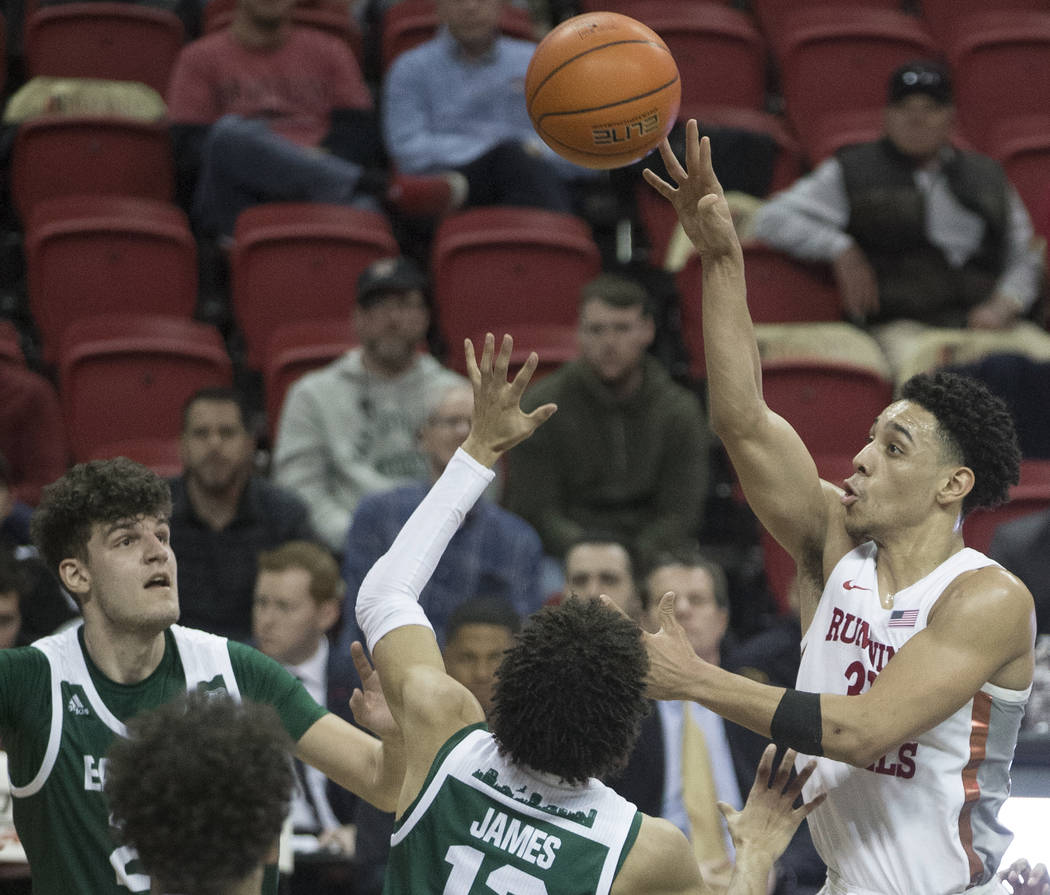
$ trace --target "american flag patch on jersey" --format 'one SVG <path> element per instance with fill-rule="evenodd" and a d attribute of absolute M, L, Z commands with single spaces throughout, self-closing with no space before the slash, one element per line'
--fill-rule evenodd
<path fill-rule="evenodd" d="M 914 627 L 917 620 L 919 610 L 915 609 L 909 610 L 892 610 L 888 625 L 890 627 Z"/>

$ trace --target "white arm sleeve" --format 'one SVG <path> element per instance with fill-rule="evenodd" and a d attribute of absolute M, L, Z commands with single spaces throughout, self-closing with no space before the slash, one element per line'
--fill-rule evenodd
<path fill-rule="evenodd" d="M 450 540 L 495 475 L 493 471 L 483 466 L 459 448 L 442 474 L 402 528 L 389 549 L 371 568 L 360 586 L 356 606 L 356 617 L 370 651 L 385 634 L 396 628 L 407 625 L 431 626 L 418 602 L 420 592 L 427 583 Z"/>

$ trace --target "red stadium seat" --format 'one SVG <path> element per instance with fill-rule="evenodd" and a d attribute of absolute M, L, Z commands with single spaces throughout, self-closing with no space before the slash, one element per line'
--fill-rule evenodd
<path fill-rule="evenodd" d="M 515 338 L 510 360 L 512 367 L 516 367 L 524 363 L 533 350 L 538 354 L 539 363 L 532 379 L 533 384 L 562 365 L 576 359 L 579 353 L 577 327 L 572 324 L 517 323 L 506 329 Z M 479 352 L 484 341 L 485 332 L 480 330 L 472 338 L 473 345 Z M 498 341 L 503 336 L 503 330 L 498 326 L 491 330 Z M 452 351 L 462 353 L 462 345 L 453 345 Z M 454 365 L 461 369 L 462 361 Z"/>
<path fill-rule="evenodd" d="M 13 201 L 21 219 L 25 223 L 34 204 L 42 199 L 79 193 L 129 195 L 171 201 L 174 187 L 174 165 L 170 135 L 166 124 L 108 116 L 57 116 L 38 118 L 21 123 L 16 133 L 12 155 L 11 190 Z"/>
<path fill-rule="evenodd" d="M 451 364 L 462 365 L 461 340 L 485 331 L 504 327 L 513 334 L 520 323 L 575 326 L 580 288 L 601 271 L 600 254 L 586 222 L 574 216 L 541 209 L 510 207 L 490 207 L 467 210 L 444 218 L 436 233 L 431 252 L 435 309 L 438 323 L 450 349 Z"/>
<path fill-rule="evenodd" d="M 384 13 L 381 26 L 381 66 L 384 73 L 398 55 L 430 39 L 437 30 L 439 23 L 433 0 L 401 0 Z M 502 15 L 500 29 L 506 35 L 526 40 L 536 40 L 535 27 L 527 11 L 506 3 Z"/>
<path fill-rule="evenodd" d="M 779 28 L 781 18 L 797 10 L 815 7 L 838 10 L 868 7 L 899 11 L 902 7 L 901 0 L 751 0 L 750 7 L 756 18 L 760 28 L 766 35 L 775 35 Z"/>
<path fill-rule="evenodd" d="M 986 144 L 988 153 L 1002 164 L 1010 181 L 1017 190 L 1034 221 L 1040 216 L 1046 192 L 1050 185 L 1050 110 L 1045 114 L 1006 119 L 997 124 L 989 134 Z"/>
<path fill-rule="evenodd" d="M 768 360 L 762 362 L 762 391 L 767 405 L 791 424 L 811 453 L 834 457 L 852 456 L 863 447 L 870 429 L 878 415 L 892 402 L 893 384 L 866 367 L 826 360 L 805 358 Z"/>
<path fill-rule="evenodd" d="M 963 535 L 966 545 L 982 552 L 987 552 L 996 528 L 1001 524 L 1027 514 L 1050 508 L 1050 482 L 1040 481 L 1026 483 L 1023 481 L 1018 485 L 1011 487 L 1009 502 L 995 509 L 977 509 L 968 514 L 963 523 Z"/>
<path fill-rule="evenodd" d="M 41 7 L 27 20 L 25 35 L 25 56 L 29 75 L 96 78 L 142 82 L 164 96 L 171 69 L 184 41 L 182 21 L 171 11 L 123 2 L 83 2 Z"/>
<path fill-rule="evenodd" d="M 285 395 L 290 385 L 304 374 L 327 364 L 357 344 L 350 315 L 346 314 L 340 317 L 295 321 L 278 326 L 271 334 L 267 344 L 262 370 L 266 403 L 267 420 L 271 437 L 275 434 Z"/>
<path fill-rule="evenodd" d="M 237 219 L 230 265 L 233 312 L 243 336 L 249 366 L 261 370 L 267 342 L 277 327 L 290 321 L 350 317 L 358 275 L 375 260 L 401 254 L 387 218 L 380 213 L 321 203 L 268 203 L 247 209 Z"/>
<path fill-rule="evenodd" d="M 131 440 L 175 440 L 181 431 L 181 415 L 184 402 L 199 388 L 232 385 L 232 365 L 219 332 L 214 327 L 192 320 L 164 316 L 125 314 L 85 317 L 65 329 L 58 357 L 59 388 L 71 450 L 76 462 L 96 456 L 101 447 Z"/>
<path fill-rule="evenodd" d="M 659 34 L 676 60 L 681 77 L 683 105 L 718 105 L 761 110 L 765 106 L 767 49 L 765 41 L 748 15 L 721 3 L 692 0 L 635 0 L 630 15 L 646 24 Z"/>
<path fill-rule="evenodd" d="M 190 318 L 196 308 L 198 277 L 196 244 L 183 211 L 172 204 L 138 197 L 76 195 L 45 200 L 36 205 L 27 225 L 25 242 L 29 307 L 41 336 L 45 358 L 54 362 L 64 329 L 78 319 L 109 313 L 149 313 Z"/>
<path fill-rule="evenodd" d="M 9 320 L 0 320 L 0 362 L 13 363 L 20 365 L 25 365 L 25 358 L 18 332 L 14 324 Z"/>
<path fill-rule="evenodd" d="M 173 437 L 155 438 L 147 437 L 123 440 L 97 445 L 87 459 L 107 459 L 121 456 L 126 457 L 148 467 L 162 477 L 169 478 L 179 475 L 183 470 L 180 452 L 180 440 L 177 435 Z"/>
<path fill-rule="evenodd" d="M 1046 114 L 1050 106 L 1050 79 L 1046 76 L 1050 59 L 1050 11 L 1007 10 L 974 14 L 959 20 L 946 44 L 946 49 L 954 77 L 955 100 L 962 131 L 983 151 L 989 151 L 988 139 L 997 124 L 1009 118 Z"/>
<path fill-rule="evenodd" d="M 837 6 L 806 7 L 782 16 L 777 32 L 769 37 L 779 68 L 786 115 L 800 134 L 813 127 L 827 114 L 857 109 L 885 107 L 887 82 L 894 69 L 911 59 L 936 57 L 938 50 L 918 19 L 895 10 L 861 6 L 841 8 Z"/>
<path fill-rule="evenodd" d="M 935 36 L 941 45 L 946 45 L 959 30 L 961 25 L 965 29 L 965 21 L 971 14 L 992 12 L 997 13 L 1019 10 L 1038 11 L 1047 11 L 1050 7 L 1046 0 L 921 0 L 920 7 L 922 18 L 931 34 Z"/>
<path fill-rule="evenodd" d="M 748 240 L 743 243 L 748 305 L 754 323 L 793 323 L 837 321 L 842 319 L 840 299 L 827 265 L 809 264 L 798 261 L 757 241 Z M 699 256 L 693 255 L 678 276 L 683 336 L 690 355 L 690 374 L 697 379 L 706 378 L 700 310 L 702 271 Z"/>

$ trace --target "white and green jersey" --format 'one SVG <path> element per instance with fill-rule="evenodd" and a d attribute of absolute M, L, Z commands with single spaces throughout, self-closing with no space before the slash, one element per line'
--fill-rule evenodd
<path fill-rule="evenodd" d="M 499 753 L 497 744 L 483 723 L 459 730 L 439 751 L 418 797 L 395 826 L 383 895 L 606 895 L 637 836 L 642 818 L 635 806 L 595 779 L 574 787 L 551 776 L 516 765 Z"/>
<path fill-rule="evenodd" d="M 110 825 L 103 793 L 106 753 L 114 738 L 126 735 L 125 722 L 140 712 L 159 706 L 187 689 L 200 688 L 273 705 L 290 736 L 297 741 L 325 712 L 285 669 L 249 646 L 176 625 L 165 633 L 165 655 L 155 671 L 143 681 L 128 686 L 111 681 L 93 664 L 84 647 L 81 625 L 21 648 L 0 651 L 0 738 L 8 754 L 15 825 L 30 861 L 35 895 L 68 895 L 75 892 L 122 895 L 149 891 L 150 883 L 132 849 L 121 845 Z"/>

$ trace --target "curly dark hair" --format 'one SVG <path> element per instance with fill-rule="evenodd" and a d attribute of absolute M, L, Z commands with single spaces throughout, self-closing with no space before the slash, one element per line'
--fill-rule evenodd
<path fill-rule="evenodd" d="M 116 739 L 109 750 L 104 787 L 118 838 L 136 849 L 147 871 L 168 891 L 197 895 L 217 895 L 256 869 L 276 843 L 289 808 L 295 776 L 290 756 L 293 745 L 271 706 L 252 702 L 239 703 L 213 692 L 195 690 L 129 721 L 127 739 Z"/>
<path fill-rule="evenodd" d="M 46 563 L 57 574 L 60 562 L 69 557 L 86 558 L 86 546 L 95 523 L 107 524 L 144 515 L 168 516 L 171 511 L 171 494 L 167 482 L 149 468 L 123 457 L 79 463 L 43 490 L 42 499 L 31 520 L 31 536 Z"/>
<path fill-rule="evenodd" d="M 945 445 L 952 456 L 974 472 L 974 487 L 964 499 L 962 509 L 964 514 L 979 507 L 994 507 L 1008 500 L 1010 485 L 1019 481 L 1021 454 L 1013 419 L 1006 404 L 982 383 L 974 378 L 944 371 L 929 374 L 919 374 L 908 380 L 902 388 L 900 397 L 920 405 L 935 417 Z"/>
<path fill-rule="evenodd" d="M 559 605 L 545 607 L 532 615 L 503 659 L 496 676 L 490 727 L 501 750 L 517 763 L 558 776 L 570 784 L 580 784 L 592 777 L 601 779 L 623 767 L 638 736 L 642 720 L 650 708 L 644 694 L 644 679 L 650 665 L 637 624 L 596 600 L 582 600 L 572 595 Z"/>

